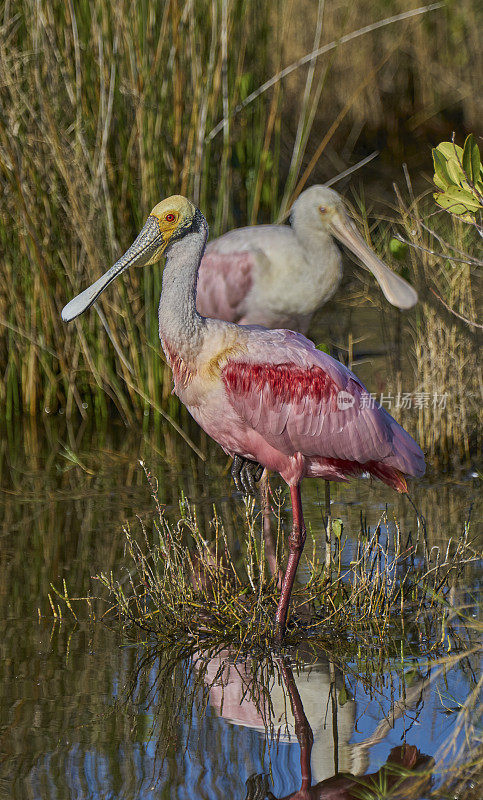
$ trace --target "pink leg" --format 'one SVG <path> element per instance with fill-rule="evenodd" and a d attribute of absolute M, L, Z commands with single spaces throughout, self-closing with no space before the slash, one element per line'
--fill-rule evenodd
<path fill-rule="evenodd" d="M 289 550 L 288 562 L 283 581 L 280 599 L 278 605 L 275 617 L 275 637 L 278 642 L 281 642 L 285 631 L 285 627 L 292 589 L 299 560 L 305 543 L 306 533 L 302 510 L 300 487 L 298 486 L 290 486 L 290 490 L 293 515 L 293 528 L 288 540 Z"/>
<path fill-rule="evenodd" d="M 278 591 L 282 589 L 283 571 L 277 567 L 276 548 L 276 540 L 272 530 L 271 523 L 270 490 L 268 473 L 264 472 L 260 481 L 260 499 L 262 515 L 262 521 L 265 551 L 266 556 L 271 576 L 275 579 Z"/>
<path fill-rule="evenodd" d="M 288 692 L 293 715 L 295 720 L 295 731 L 300 747 L 300 756 L 302 783 L 301 790 L 301 794 L 308 791 L 312 785 L 311 764 L 311 755 L 313 744 L 313 732 L 306 716 L 301 698 L 292 671 L 282 657 L 280 664 L 283 680 Z"/>

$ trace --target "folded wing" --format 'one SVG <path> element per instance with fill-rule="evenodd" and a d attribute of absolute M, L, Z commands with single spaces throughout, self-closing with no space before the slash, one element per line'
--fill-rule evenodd
<path fill-rule="evenodd" d="M 245 312 L 247 296 L 252 286 L 253 279 L 252 272 L 256 255 L 249 250 L 245 251 L 228 253 L 218 253 L 208 249 L 202 260 L 198 276 L 197 293 L 197 309 L 203 316 L 237 323 L 243 316 Z"/>
<path fill-rule="evenodd" d="M 222 376 L 229 401 L 242 419 L 261 435 L 271 446 L 288 455 L 298 452 L 309 458 L 320 458 L 354 463 L 359 465 L 374 464 L 394 468 L 407 475 L 419 476 L 424 473 L 424 457 L 418 445 L 384 409 L 374 404 L 365 387 L 353 373 L 326 354 L 317 350 L 313 344 L 300 335 L 289 331 L 262 331 L 258 329 L 249 336 L 247 353 L 243 358 L 230 360 L 223 370 Z"/>

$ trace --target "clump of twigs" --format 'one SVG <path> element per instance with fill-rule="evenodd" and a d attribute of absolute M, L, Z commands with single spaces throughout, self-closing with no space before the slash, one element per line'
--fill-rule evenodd
<path fill-rule="evenodd" d="M 120 619 L 125 629 L 141 629 L 168 642 L 179 641 L 184 638 L 213 643 L 229 642 L 240 648 L 270 648 L 272 643 L 273 617 L 279 594 L 276 580 L 268 568 L 263 537 L 259 534 L 254 500 L 246 500 L 246 521 L 241 551 L 237 558 L 231 553 L 221 521 L 214 509 L 210 542 L 203 534 L 198 523 L 196 512 L 184 498 L 180 504 L 181 516 L 176 524 L 171 524 L 158 500 L 156 481 L 145 467 L 156 507 L 152 533 L 140 522 L 141 536 L 135 536 L 128 525 L 124 530 L 130 564 L 122 577 L 102 573 L 96 577 L 109 592 L 111 602 L 107 616 Z M 449 541 L 445 549 L 428 546 L 424 520 L 419 518 L 417 532 L 404 535 L 396 521 L 390 526 L 386 510 L 373 532 L 361 521 L 355 552 L 347 558 L 348 539 L 339 526 L 330 574 L 316 556 L 314 538 L 312 553 L 307 545 L 304 569 L 310 580 L 294 590 L 288 640 L 294 643 L 302 637 L 337 637 L 345 641 L 356 633 L 363 635 L 369 630 L 382 643 L 388 633 L 410 616 L 411 624 L 421 624 L 430 653 L 433 641 L 445 639 L 445 622 L 458 576 L 479 558 L 471 543 L 469 522 L 460 538 Z M 277 566 L 284 560 L 280 524 L 276 548 Z"/>

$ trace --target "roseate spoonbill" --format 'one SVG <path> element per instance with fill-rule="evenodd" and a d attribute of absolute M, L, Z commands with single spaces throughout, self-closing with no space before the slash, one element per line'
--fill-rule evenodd
<path fill-rule="evenodd" d="M 200 266 L 197 294 L 197 309 L 204 316 L 242 324 L 260 324 L 268 328 L 288 328 L 306 334 L 313 313 L 331 298 L 340 283 L 342 275 L 342 258 L 333 236 L 348 247 L 374 275 L 389 302 L 402 309 L 409 309 L 417 303 L 417 292 L 403 279 L 387 267 L 367 245 L 346 213 L 342 199 L 334 190 L 322 185 L 315 185 L 303 191 L 292 206 L 291 225 L 261 225 L 232 230 L 208 244 Z"/>
<path fill-rule="evenodd" d="M 306 334 L 314 312 L 328 301 L 335 292 L 342 278 L 342 258 L 333 238 L 345 244 L 375 276 L 389 302 L 404 310 L 417 304 L 417 292 L 403 279 L 388 268 L 367 245 L 346 213 L 342 199 L 337 192 L 323 185 L 315 185 L 303 191 L 292 206 L 291 225 L 260 225 L 233 230 L 208 243 L 199 271 L 197 289 L 197 309 L 204 316 L 242 324 L 259 324 L 269 328 L 287 328 Z M 236 489 L 255 495 L 255 483 L 261 478 L 262 468 L 258 465 L 235 457 L 232 472 Z M 268 486 L 267 482 L 260 487 L 264 534 L 268 553 L 271 549 Z M 330 492 L 326 485 L 327 535 L 327 567 L 330 563 Z"/>
<path fill-rule="evenodd" d="M 196 309 L 197 276 L 208 233 L 208 226 L 202 213 L 186 197 L 174 196 L 159 203 L 154 207 L 138 237 L 127 251 L 104 275 L 65 306 L 61 314 L 64 321 L 70 321 L 88 308 L 111 282 L 128 267 L 150 265 L 166 254 L 159 308 L 159 333 L 162 346 L 173 373 L 175 392 L 197 422 L 229 454 L 278 472 L 289 486 L 293 513 L 293 527 L 288 539 L 289 555 L 275 618 L 276 638 L 282 640 L 294 578 L 306 537 L 299 484 L 304 476 L 319 476 L 329 480 L 342 481 L 366 471 L 401 492 L 407 492 L 405 476 L 421 476 L 424 472 L 424 456 L 418 445 L 385 410 L 365 402 L 366 390 L 356 376 L 301 335 L 287 330 L 270 330 L 257 326 L 242 326 L 201 316 Z"/>

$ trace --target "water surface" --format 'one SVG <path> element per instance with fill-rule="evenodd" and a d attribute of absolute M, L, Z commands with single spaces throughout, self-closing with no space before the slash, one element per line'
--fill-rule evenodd
<path fill-rule="evenodd" d="M 1 627 L 0 796 L 7 798 L 227 798 L 287 797 L 300 790 L 308 755 L 309 729 L 313 735 L 311 780 L 316 797 L 335 797 L 341 786 L 329 783 L 334 774 L 377 775 L 388 759 L 401 757 L 401 746 L 407 742 L 406 761 L 418 750 L 424 767 L 436 760 L 433 788 L 457 751 L 443 752 L 455 728 L 459 706 L 473 690 L 479 676 L 476 656 L 422 657 L 414 632 L 398 639 L 394 657 L 375 672 L 360 652 L 342 666 L 331 658 L 330 648 L 300 648 L 265 665 L 233 661 L 233 653 L 196 653 L 166 667 L 171 654 L 152 642 L 126 642 L 117 629 L 80 618 L 78 625 L 63 605 L 63 620 L 54 619 L 48 598 L 52 583 L 61 589 L 64 578 L 72 597 L 99 593 L 100 587 L 92 578 L 100 571 L 119 570 L 125 559 L 122 526 L 127 521 L 133 528 L 153 515 L 153 502 L 139 459 L 144 461 L 159 482 L 159 497 L 173 521 L 178 518 L 182 491 L 194 506 L 208 538 L 214 503 L 222 518 L 230 544 L 235 548 L 244 520 L 243 502 L 231 486 L 227 462 L 218 447 L 192 426 L 188 432 L 207 456 L 205 463 L 165 425 L 143 432 L 127 430 L 113 423 L 103 434 L 69 424 L 61 417 L 19 422 L 2 432 L 0 457 L 2 540 Z M 477 486 L 472 476 L 465 473 L 442 482 L 421 481 L 411 493 L 426 521 L 430 545 L 441 545 L 461 533 L 471 507 L 474 521 L 479 517 Z M 415 530 L 417 517 L 407 500 L 381 485 L 361 480 L 332 489 L 333 513 L 342 519 L 347 534 L 356 533 L 362 514 L 373 529 L 387 505 L 389 519 L 396 518 L 404 531 Z M 319 551 L 323 555 L 323 489 L 316 480 L 304 484 L 305 513 Z M 457 588 L 458 597 L 473 603 L 474 571 L 464 570 Z M 306 722 L 295 732 L 292 706 L 300 702 Z M 409 796 L 428 797 L 432 782 L 423 779 Z M 261 705 L 251 694 L 258 681 L 266 695 Z M 267 715 L 273 727 L 270 747 L 266 735 Z M 456 748 L 464 742 L 464 725 L 456 738 Z"/>

